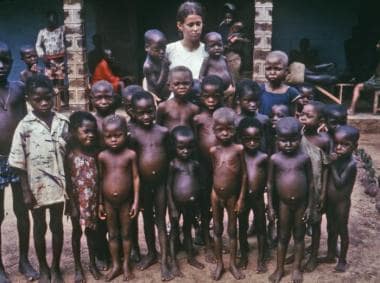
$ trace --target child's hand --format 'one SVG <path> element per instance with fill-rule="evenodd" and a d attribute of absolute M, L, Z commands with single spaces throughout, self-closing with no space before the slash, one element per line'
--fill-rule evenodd
<path fill-rule="evenodd" d="M 138 204 L 136 203 L 134 203 L 133 206 L 132 206 L 129 214 L 132 219 L 136 217 L 137 216 L 139 211 L 138 206 Z"/>
<path fill-rule="evenodd" d="M 236 214 L 240 214 L 243 210 L 244 206 L 244 202 L 243 201 L 239 199 L 236 203 L 235 208 L 235 212 Z"/>
<path fill-rule="evenodd" d="M 304 223 L 307 223 L 308 222 L 310 218 L 311 210 L 310 208 L 307 208 L 305 211 L 304 215 L 302 219 Z"/>
<path fill-rule="evenodd" d="M 276 218 L 275 210 L 271 207 L 268 207 L 268 217 L 270 222 L 274 222 Z"/>
<path fill-rule="evenodd" d="M 74 218 L 79 218 L 79 212 L 77 207 L 74 201 L 73 200 L 69 200 L 70 210 L 71 210 L 70 212 L 70 216 Z"/>
<path fill-rule="evenodd" d="M 98 215 L 99 219 L 104 220 L 106 219 L 107 215 L 106 211 L 105 213 L 104 205 L 100 204 L 98 208 Z"/>
<path fill-rule="evenodd" d="M 37 203 L 37 202 L 34 196 L 31 191 L 26 191 L 28 192 L 24 192 L 23 196 L 24 198 L 24 202 L 26 206 L 28 209 L 32 209 Z"/>
<path fill-rule="evenodd" d="M 167 59 L 169 58 L 165 57 L 162 59 L 162 66 L 167 67 L 172 63 Z"/>

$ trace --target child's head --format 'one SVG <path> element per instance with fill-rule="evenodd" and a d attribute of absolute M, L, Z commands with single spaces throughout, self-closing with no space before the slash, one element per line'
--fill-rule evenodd
<path fill-rule="evenodd" d="M 70 115 L 69 122 L 69 127 L 70 139 L 68 144 L 71 148 L 78 146 L 83 149 L 93 147 L 97 144 L 97 124 L 96 120 L 94 116 L 88 112 L 82 111 L 77 111 Z"/>
<path fill-rule="evenodd" d="M 326 122 L 328 129 L 329 133 L 333 133 L 337 127 L 348 124 L 347 123 L 347 109 L 344 105 L 334 104 L 328 104 L 326 108 Z"/>
<path fill-rule="evenodd" d="M 221 105 L 223 97 L 223 90 L 224 92 L 223 84 L 223 80 L 219 77 L 215 75 L 210 75 L 203 78 L 201 85 L 201 95 L 200 97 L 202 105 L 209 111 L 213 111 Z"/>
<path fill-rule="evenodd" d="M 25 45 L 20 48 L 20 54 L 21 58 L 25 63 L 28 67 L 30 67 L 36 64 L 37 64 L 37 60 L 38 58 L 36 50 L 34 46 L 30 45 Z"/>
<path fill-rule="evenodd" d="M 162 60 L 165 56 L 167 40 L 164 34 L 160 31 L 156 29 L 151 29 L 147 31 L 146 31 L 144 35 L 145 45 L 145 50 L 152 60 Z"/>
<path fill-rule="evenodd" d="M 359 139 L 360 138 L 360 134 L 358 129 L 351 126 L 345 125 L 344 125 L 337 128 L 336 129 L 334 133 L 334 152 L 337 154 L 338 158 L 346 157 L 352 154 L 353 151 L 357 148 Z"/>
<path fill-rule="evenodd" d="M 197 2 L 193 2 L 187 1 L 182 3 L 178 9 L 177 14 L 177 26 L 178 30 L 182 33 L 184 40 L 191 42 L 199 42 L 202 33 L 203 25 L 203 18 L 204 18 L 202 6 Z"/>
<path fill-rule="evenodd" d="M 134 119 L 140 126 L 148 128 L 152 126 L 154 122 L 156 113 L 156 110 L 153 97 L 152 96 L 149 92 L 143 91 L 135 94 L 132 98 L 132 110 Z"/>
<path fill-rule="evenodd" d="M 47 21 L 47 26 L 49 29 L 53 29 L 57 27 L 58 25 L 58 13 L 55 11 L 51 10 L 46 13 Z"/>
<path fill-rule="evenodd" d="M 93 84 L 91 91 L 90 97 L 92 105 L 96 110 L 96 112 L 103 116 L 108 115 L 115 111 L 115 98 L 113 90 L 112 84 L 107 81 L 103 80 L 102 80 Z"/>
<path fill-rule="evenodd" d="M 223 144 L 227 144 L 232 142 L 233 137 L 235 133 L 236 126 L 235 125 L 236 118 L 236 114 L 231 108 L 225 107 L 224 107 L 217 109 L 213 114 L 213 130 L 216 138 Z"/>
<path fill-rule="evenodd" d="M 104 143 L 106 147 L 114 151 L 117 151 L 121 149 L 125 146 L 127 135 L 127 124 L 125 118 L 115 114 L 113 114 L 106 117 L 103 121 L 102 127 L 103 133 Z"/>
<path fill-rule="evenodd" d="M 299 121 L 302 123 L 306 130 L 307 129 L 316 129 L 324 123 L 325 119 L 325 114 L 324 110 L 325 106 L 322 102 L 316 101 L 310 101 L 309 103 L 304 106 L 302 111 L 299 117 Z"/>
<path fill-rule="evenodd" d="M 215 32 L 210 32 L 205 35 L 204 40 L 205 44 L 205 48 L 211 58 L 218 58 L 223 55 L 224 50 L 222 37 L 219 33 Z"/>
<path fill-rule="evenodd" d="M 275 128 L 278 121 L 283 118 L 286 117 L 290 116 L 290 114 L 288 106 L 281 104 L 277 104 L 272 106 L 272 109 L 270 117 L 271 121 L 272 127 Z"/>
<path fill-rule="evenodd" d="M 175 150 L 175 155 L 178 159 L 183 160 L 188 160 L 192 155 L 194 151 L 195 145 L 195 137 L 193 132 L 190 128 L 186 126 L 180 125 L 181 126 L 176 126 L 171 132 L 171 139 L 173 146 Z"/>
<path fill-rule="evenodd" d="M 50 115 L 53 105 L 53 94 L 54 92 L 52 83 L 49 78 L 41 74 L 34 74 L 26 80 L 25 91 L 28 101 L 33 109 L 33 113 L 34 113 L 38 116 L 43 116 Z"/>
<path fill-rule="evenodd" d="M 259 120 L 255 118 L 251 117 L 247 117 L 243 119 L 242 119 L 239 124 L 237 130 L 238 136 L 240 140 L 246 151 L 250 152 L 254 152 L 260 148 L 260 144 L 263 133 L 263 127 Z"/>
<path fill-rule="evenodd" d="M 271 51 L 267 56 L 265 62 L 265 76 L 269 83 L 270 84 L 274 85 L 278 85 L 282 83 L 285 79 L 287 74 L 288 66 L 288 57 L 286 53 L 282 51 Z"/>
<path fill-rule="evenodd" d="M 236 87 L 236 95 L 238 99 L 241 110 L 244 114 L 254 114 L 257 112 L 259 105 L 261 89 L 259 85 L 255 81 L 248 79 L 244 79 L 239 82 L 238 83 Z"/>
<path fill-rule="evenodd" d="M 304 106 L 309 103 L 309 102 L 314 100 L 314 91 L 312 86 L 307 84 L 303 84 L 298 87 L 297 88 L 299 92 L 299 97 L 297 100 L 297 104 L 303 107 Z"/>
<path fill-rule="evenodd" d="M 103 57 L 106 62 L 111 65 L 114 64 L 115 60 L 115 59 L 112 49 L 108 47 L 105 47 L 103 50 Z"/>
<path fill-rule="evenodd" d="M 189 92 L 190 91 L 193 84 L 193 80 L 192 73 L 190 69 L 184 66 L 176 66 L 169 71 L 168 81 L 169 85 L 169 90 L 173 92 L 174 96 L 177 98 L 185 98 L 185 97 Z"/>
<path fill-rule="evenodd" d="M 13 62 L 11 52 L 9 48 L 5 43 L 0 41 L 0 82 L 5 81 L 7 78 L 10 72 L 11 68 Z"/>
<path fill-rule="evenodd" d="M 125 107 L 125 110 L 128 115 L 132 118 L 133 118 L 132 103 L 132 98 L 135 94 L 144 90 L 141 86 L 137 85 L 130 85 L 121 90 L 122 97 L 122 101 Z"/>
<path fill-rule="evenodd" d="M 302 124 L 294 117 L 284 117 L 277 122 L 276 127 L 276 135 L 277 139 L 276 139 L 278 150 L 286 154 L 292 154 L 298 150 L 300 145 Z"/>

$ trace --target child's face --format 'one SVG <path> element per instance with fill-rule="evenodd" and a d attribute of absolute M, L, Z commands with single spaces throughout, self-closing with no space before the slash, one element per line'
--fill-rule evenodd
<path fill-rule="evenodd" d="M 208 110 L 213 111 L 221 104 L 222 98 L 222 94 L 218 92 L 218 90 L 217 86 L 209 84 L 210 85 L 204 85 L 202 88 L 201 97 L 200 95 L 201 101 L 201 102 Z"/>
<path fill-rule="evenodd" d="M 296 152 L 298 149 L 300 145 L 300 135 L 296 133 L 291 133 L 293 134 L 282 134 L 277 135 L 277 144 L 278 150 L 284 153 L 285 154 L 290 155 Z"/>
<path fill-rule="evenodd" d="M 338 132 L 334 134 L 334 152 L 337 154 L 338 158 L 347 157 L 345 156 L 351 155 L 356 148 L 357 147 L 357 143 L 353 141 L 349 138 L 347 134 L 341 131 L 338 131 Z"/>
<path fill-rule="evenodd" d="M 261 134 L 261 133 L 259 129 L 254 127 L 249 127 L 245 129 L 244 129 L 241 134 L 241 141 L 246 151 L 251 152 L 253 152 L 260 148 Z"/>
<path fill-rule="evenodd" d="M 177 22 L 177 26 L 180 31 L 182 32 L 184 40 L 192 42 L 199 42 L 200 40 L 201 35 L 203 27 L 203 21 L 201 16 L 193 14 L 192 14 L 190 15 L 189 15 L 185 18 L 184 22 Z"/>
<path fill-rule="evenodd" d="M 301 90 L 300 97 L 297 101 L 298 104 L 302 106 L 304 106 L 308 104 L 312 99 L 313 101 L 313 91 L 310 89 L 302 88 Z"/>
<path fill-rule="evenodd" d="M 126 141 L 126 132 L 123 128 L 119 123 L 109 123 L 103 126 L 103 136 L 105 145 L 110 149 L 115 151 L 123 147 Z"/>
<path fill-rule="evenodd" d="M 149 44 L 145 49 L 147 53 L 151 58 L 156 60 L 160 60 L 164 59 L 166 50 L 166 45 L 167 43 L 165 39 L 164 38 L 160 38 L 156 40 L 152 40 Z"/>
<path fill-rule="evenodd" d="M 95 109 L 99 112 L 103 113 L 107 113 L 112 110 L 114 104 L 114 100 L 113 91 L 110 89 L 106 87 L 100 85 L 92 92 L 91 99 L 92 104 Z"/>
<path fill-rule="evenodd" d="M 29 50 L 31 51 L 24 52 L 22 58 L 22 59 L 25 63 L 27 66 L 31 66 L 36 64 L 37 62 L 37 54 L 35 50 Z"/>
<path fill-rule="evenodd" d="M 105 49 L 104 52 L 104 58 L 108 63 L 112 64 L 115 60 L 113 53 L 111 49 Z"/>
<path fill-rule="evenodd" d="M 206 43 L 206 50 L 209 54 L 210 57 L 220 57 L 223 53 L 224 50 L 223 45 L 222 39 L 220 36 L 214 35 L 212 35 L 208 37 Z"/>
<path fill-rule="evenodd" d="M 8 76 L 11 69 L 12 63 L 12 58 L 9 56 L 10 55 L 0 51 L 0 81 L 2 81 L 6 80 Z"/>
<path fill-rule="evenodd" d="M 306 127 L 304 128 L 315 128 L 319 126 L 321 122 L 321 119 L 319 113 L 317 113 L 314 106 L 310 104 L 308 104 L 304 106 L 302 111 L 299 117 L 299 121 Z"/>
<path fill-rule="evenodd" d="M 53 95 L 52 91 L 48 88 L 44 87 L 37 87 L 34 91 L 33 93 L 28 96 L 28 100 L 35 114 L 43 116 L 49 114 L 50 114 L 51 110 L 53 106 Z"/>
<path fill-rule="evenodd" d="M 175 138 L 175 143 L 176 157 L 180 159 L 181 160 L 188 160 L 191 156 L 194 150 L 194 141 L 193 137 L 190 137 L 181 135 L 177 135 Z"/>
<path fill-rule="evenodd" d="M 77 140 L 81 146 L 85 147 L 89 147 L 94 146 L 97 134 L 97 126 L 95 122 L 87 120 L 83 120 L 81 126 L 76 129 L 75 133 L 74 133 Z"/>
<path fill-rule="evenodd" d="M 278 56 L 271 56 L 266 59 L 265 64 L 265 76 L 269 83 L 280 83 L 284 81 L 287 74 L 287 68 Z"/>
<path fill-rule="evenodd" d="M 347 117 L 346 115 L 341 113 L 338 111 L 334 111 L 330 112 L 327 118 L 327 126 L 329 130 L 329 132 L 334 132 L 338 126 L 345 125 L 347 124 Z"/>
<path fill-rule="evenodd" d="M 282 118 L 286 117 L 287 115 L 286 111 L 283 108 L 274 106 L 272 108 L 271 119 L 271 123 L 273 128 L 275 128 L 277 122 Z"/>
<path fill-rule="evenodd" d="M 169 90 L 173 92 L 175 97 L 179 97 L 182 98 L 186 96 L 189 92 L 193 83 L 191 76 L 188 72 L 180 71 L 178 72 L 173 72 L 171 76 L 171 79 L 169 83 Z"/>
<path fill-rule="evenodd" d="M 133 108 L 133 112 L 134 118 L 138 124 L 144 127 L 151 127 L 153 124 L 155 117 L 155 107 L 152 100 L 146 99 L 141 99 L 137 101 Z"/>
<path fill-rule="evenodd" d="M 215 136 L 222 144 L 227 144 L 231 142 L 233 137 L 235 133 L 235 125 L 226 121 L 221 121 L 215 120 L 214 122 L 213 129 Z"/>
<path fill-rule="evenodd" d="M 254 114 L 257 112 L 259 104 L 257 100 L 255 99 L 253 94 L 251 90 L 246 90 L 245 89 L 244 94 L 242 94 L 239 100 L 240 106 L 243 113 L 247 113 Z"/>

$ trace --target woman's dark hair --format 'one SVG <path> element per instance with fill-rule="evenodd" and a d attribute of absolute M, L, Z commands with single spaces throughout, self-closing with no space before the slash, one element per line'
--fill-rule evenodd
<path fill-rule="evenodd" d="M 197 15 L 201 16 L 202 19 L 204 19 L 204 16 L 203 9 L 200 3 L 196 2 L 193 2 L 187 1 L 183 3 L 182 3 L 178 9 L 176 18 L 177 22 L 179 22 L 183 23 L 188 15 Z"/>

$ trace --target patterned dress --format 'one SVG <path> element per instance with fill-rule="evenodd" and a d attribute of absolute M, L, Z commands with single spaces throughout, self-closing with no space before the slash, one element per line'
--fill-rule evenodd
<path fill-rule="evenodd" d="M 86 155 L 82 153 L 70 152 L 68 156 L 69 173 L 70 175 L 75 202 L 77 202 L 77 206 L 79 210 L 80 220 L 80 224 L 87 228 L 94 229 L 96 228 L 97 218 L 98 190 L 98 172 L 95 157 Z"/>

